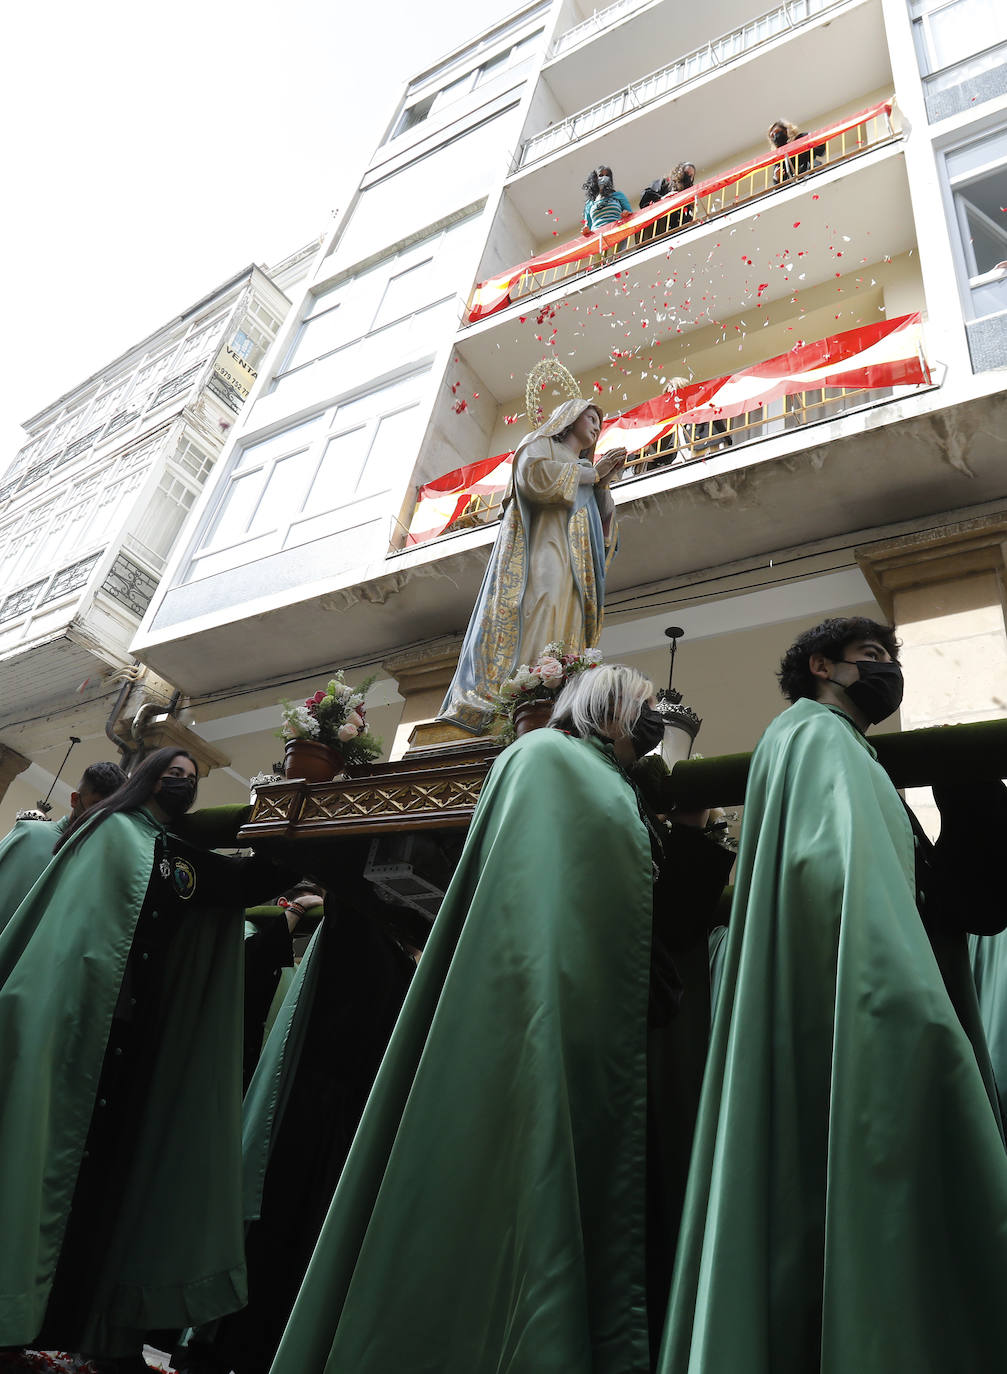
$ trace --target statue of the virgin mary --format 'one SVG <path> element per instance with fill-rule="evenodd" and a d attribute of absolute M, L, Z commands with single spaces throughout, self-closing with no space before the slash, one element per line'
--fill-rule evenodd
<path fill-rule="evenodd" d="M 613 449 L 595 464 L 594 453 L 604 415 L 595 402 L 576 396 L 557 406 L 547 420 L 522 439 L 515 451 L 502 519 L 460 653 L 457 669 L 437 718 L 479 735 L 489 729 L 496 692 L 521 663 L 533 663 L 548 643 L 562 642 L 571 653 L 595 646 L 600 638 L 607 568 L 616 548 L 616 519 L 609 484 L 625 463 L 625 449 Z M 533 416 L 538 369 L 528 381 L 529 416 Z M 552 363 L 549 376 L 562 372 L 576 390 L 571 374 Z"/>

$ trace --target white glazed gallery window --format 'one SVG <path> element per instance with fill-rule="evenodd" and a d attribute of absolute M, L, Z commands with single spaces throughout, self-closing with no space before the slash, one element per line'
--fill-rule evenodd
<path fill-rule="evenodd" d="M 1000 0 L 910 0 L 914 35 L 921 72 L 928 75 L 941 71 L 1007 40 L 1007 6 Z"/>
<path fill-rule="evenodd" d="M 1007 214 L 1002 207 L 1007 206 L 1007 127 L 945 153 L 945 169 L 958 231 L 956 245 L 966 318 L 974 320 L 1007 311 Z"/>
<path fill-rule="evenodd" d="M 272 381 L 275 390 L 287 376 L 373 333 L 439 305 L 457 293 L 459 253 L 476 222 L 472 216 L 435 233 L 366 270 L 319 293 L 313 301 L 283 363 Z"/>
<path fill-rule="evenodd" d="M 387 491 L 403 467 L 420 420 L 419 393 L 426 369 L 328 409 L 322 414 L 240 451 L 213 518 L 193 559 L 192 572 L 200 576 L 200 561 L 209 557 L 214 572 L 275 553 L 300 541 L 299 529 L 309 524 L 316 533 L 320 517 L 326 516 L 325 533 L 334 533 L 354 519 L 353 506 Z"/>

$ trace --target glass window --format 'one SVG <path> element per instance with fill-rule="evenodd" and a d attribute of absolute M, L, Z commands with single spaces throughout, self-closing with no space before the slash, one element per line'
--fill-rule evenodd
<path fill-rule="evenodd" d="M 1007 7 L 999 0 L 915 0 L 912 5 L 914 34 L 921 68 L 924 74 L 934 73 L 957 63 L 970 56 L 1007 39 Z"/>
<path fill-rule="evenodd" d="M 410 314 L 430 302 L 430 293 L 433 258 L 429 257 L 422 261 L 389 278 L 372 325 L 376 328 Z"/>
<path fill-rule="evenodd" d="M 305 508 L 317 513 L 336 509 L 347 489 L 356 489 L 367 455 L 370 431 L 365 425 L 334 436 L 326 445 L 322 459 L 305 502 Z"/>
<path fill-rule="evenodd" d="M 945 161 L 954 215 L 958 229 L 956 246 L 966 318 L 976 320 L 1007 311 L 1007 145 L 1007 128 L 946 152 Z"/>
<path fill-rule="evenodd" d="M 232 544 L 242 538 L 257 507 L 262 486 L 261 474 L 256 471 L 232 477 L 204 542 L 204 548 Z"/>
<path fill-rule="evenodd" d="M 278 460 L 273 465 L 263 490 L 261 498 L 247 529 L 248 535 L 257 535 L 276 529 L 285 529 L 291 519 L 301 507 L 306 482 L 310 469 L 314 467 L 315 459 L 310 450 L 306 449 Z"/>
<path fill-rule="evenodd" d="M 200 577 L 200 564 L 208 572 L 262 558 L 287 546 L 307 526 L 306 538 L 318 538 L 317 516 L 331 515 L 324 532 L 333 534 L 357 517 L 341 511 L 389 489 L 397 472 L 404 475 L 412 465 L 408 446 L 415 441 L 420 412 L 417 396 L 427 374 L 427 368 L 357 396 L 292 429 L 243 450 L 221 494 L 219 505 L 193 557 L 193 574 Z"/>
<path fill-rule="evenodd" d="M 264 461 L 279 454 L 293 450 L 309 442 L 313 434 L 321 425 L 322 417 L 316 416 L 309 420 L 282 431 L 257 443 L 246 446 L 238 456 L 235 466 L 243 471 L 258 466 Z"/>
<path fill-rule="evenodd" d="M 386 415 L 380 420 L 363 468 L 358 477 L 354 487 L 354 495 L 368 495 L 387 490 L 391 483 L 393 473 L 396 467 L 401 468 L 401 461 L 404 450 L 414 437 L 419 408 L 415 405 L 390 415 Z"/>
<path fill-rule="evenodd" d="M 476 86 L 480 85 L 498 75 L 509 63 L 512 51 L 509 49 L 495 55 L 481 65 L 476 75 Z"/>

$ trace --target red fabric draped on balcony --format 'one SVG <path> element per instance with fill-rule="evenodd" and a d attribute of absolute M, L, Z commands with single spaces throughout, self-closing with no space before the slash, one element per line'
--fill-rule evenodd
<path fill-rule="evenodd" d="M 696 383 L 652 398 L 606 421 L 596 449 L 599 454 L 622 445 L 632 454 L 652 445 L 680 424 L 696 424 L 738 416 L 785 396 L 822 388 L 869 390 L 894 386 L 929 385 L 932 379 L 922 352 L 921 314 L 913 313 L 796 346 L 788 352 L 729 375 Z M 503 453 L 453 471 L 420 487 L 406 545 L 420 544 L 445 532 L 457 520 L 473 497 L 491 498 L 506 489 L 513 453 Z"/>
<path fill-rule="evenodd" d="M 625 220 L 588 237 L 579 237 L 517 265 L 506 272 L 478 284 L 473 292 L 467 321 L 472 324 L 511 304 L 510 291 L 525 273 L 543 272 L 589 258 L 615 246 L 655 223 L 670 212 L 703 196 L 712 195 L 751 174 L 779 162 L 784 155 L 790 158 L 881 114 L 891 115 L 892 102 L 887 100 L 787 145 L 785 149 L 772 151 L 717 177 L 697 183 L 687 190 L 667 197 Z"/>
<path fill-rule="evenodd" d="M 697 383 L 657 396 L 606 421 L 596 449 L 599 454 L 622 445 L 632 454 L 657 441 L 677 425 L 701 423 L 738 416 L 784 396 L 825 387 L 864 390 L 893 386 L 930 384 L 930 373 L 921 351 L 921 315 L 914 313 L 798 345 L 789 352 L 730 375 Z"/>

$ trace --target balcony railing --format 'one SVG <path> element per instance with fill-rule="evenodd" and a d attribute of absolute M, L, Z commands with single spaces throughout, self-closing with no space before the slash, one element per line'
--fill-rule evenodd
<path fill-rule="evenodd" d="M 653 102 L 771 41 L 787 31 L 802 27 L 823 14 L 840 7 L 847 0 L 790 0 L 648 75 L 636 82 L 555 124 L 526 140 L 519 150 L 515 170 L 524 168 L 556 151 L 580 141 L 604 126 Z M 597 21 L 601 29 L 638 5 L 626 2 L 608 9 L 560 37 L 559 44 Z"/>
<path fill-rule="evenodd" d="M 566 280 L 595 271 L 636 250 L 685 231 L 699 223 L 727 213 L 892 140 L 897 136 L 891 122 L 891 103 L 886 102 L 794 142 L 717 177 L 698 183 L 687 191 L 672 194 L 618 224 L 565 243 L 476 286 L 469 299 L 466 321 L 471 324 L 519 301 L 532 297 Z"/>
<path fill-rule="evenodd" d="M 558 56 L 604 31 L 623 17 L 650 4 L 653 0 L 616 0 L 616 2 L 569 29 L 555 39 L 549 54 L 550 59 Z"/>
<path fill-rule="evenodd" d="M 894 396 L 897 388 L 929 388 L 934 384 L 923 352 L 921 315 L 914 314 L 855 328 L 826 338 L 797 345 L 787 353 L 732 374 L 666 391 L 605 421 L 598 447 L 602 453 L 620 445 L 630 453 L 621 481 L 626 481 L 665 466 L 682 466 L 704 461 L 717 453 L 850 413 Z M 391 540 L 393 551 L 493 522 L 499 516 L 510 474 L 512 454 L 500 454 L 438 478 L 420 488 L 410 527 Z"/>

